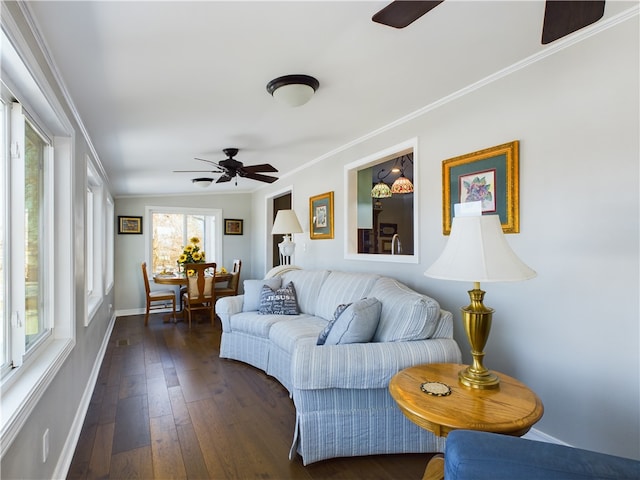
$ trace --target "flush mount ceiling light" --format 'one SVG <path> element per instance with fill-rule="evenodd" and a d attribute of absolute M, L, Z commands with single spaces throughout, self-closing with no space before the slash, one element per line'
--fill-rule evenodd
<path fill-rule="evenodd" d="M 192 179 L 192 183 L 202 188 L 205 188 L 209 186 L 213 182 L 213 178 L 205 177 L 199 177 L 201 178 L 196 178 Z"/>
<path fill-rule="evenodd" d="M 295 74 L 293 75 L 287 75 L 279 77 L 269 82 L 266 87 L 268 92 L 277 100 L 289 106 L 296 107 L 304 104 L 308 102 L 319 87 L 319 81 L 313 77 L 301 74 Z"/>

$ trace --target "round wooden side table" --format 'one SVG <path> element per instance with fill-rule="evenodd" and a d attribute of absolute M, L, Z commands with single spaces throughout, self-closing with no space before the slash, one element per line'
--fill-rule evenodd
<path fill-rule="evenodd" d="M 544 410 L 542 403 L 535 393 L 522 383 L 509 376 L 496 372 L 500 380 L 499 388 L 483 390 L 466 387 L 458 383 L 458 372 L 467 366 L 458 364 L 426 364 L 408 368 L 397 373 L 391 380 L 389 386 L 390 393 L 406 417 L 419 426 L 443 437 L 454 429 L 470 429 L 519 436 L 523 435 L 542 417 Z M 427 466 L 424 479 L 443 478 L 444 461 L 442 456 L 435 456 Z M 423 390 L 433 391 L 431 395 Z"/>

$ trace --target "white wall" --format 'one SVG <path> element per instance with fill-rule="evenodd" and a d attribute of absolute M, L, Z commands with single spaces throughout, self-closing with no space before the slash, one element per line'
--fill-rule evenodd
<path fill-rule="evenodd" d="M 222 209 L 222 218 L 243 219 L 243 235 L 223 235 L 223 266 L 231 270 L 234 258 L 240 258 L 242 263 L 241 279 L 246 278 L 252 266 L 251 256 L 252 216 L 250 194 L 208 194 L 154 197 L 122 197 L 115 200 L 116 215 L 133 216 L 144 216 L 146 206 L 179 207 L 193 207 Z M 143 260 L 149 263 L 149 259 L 145 259 L 145 242 L 149 241 L 149 232 L 144 230 L 142 235 L 116 235 L 115 244 L 115 309 L 118 314 L 145 311 L 145 294 L 140 265 Z"/>
<path fill-rule="evenodd" d="M 296 236 L 296 263 L 303 267 L 378 272 L 397 278 L 416 289 L 431 294 L 456 315 L 456 338 L 465 352 L 469 349 L 459 322 L 459 307 L 468 303 L 467 284 L 426 279 L 422 274 L 443 249 L 441 167 L 442 160 L 514 140 L 520 140 L 520 234 L 508 235 L 508 241 L 521 258 L 539 273 L 536 279 L 515 284 L 485 284 L 485 304 L 496 309 L 485 365 L 513 376 L 528 384 L 542 399 L 546 412 L 536 428 L 571 445 L 640 459 L 639 276 L 639 55 L 638 16 L 549 56 L 449 103 L 315 164 L 283 180 L 294 185 L 293 206 L 303 226 L 308 230 L 308 197 L 329 191 L 335 191 L 335 240 L 310 240 L 308 232 Z M 419 177 L 415 184 L 420 190 L 420 261 L 418 266 L 344 260 L 344 202 L 343 165 L 413 137 L 419 137 Z M 260 233 L 253 244 L 254 276 L 261 276 L 269 267 Z M 261 212 L 274 185 L 253 195 L 253 211 Z M 255 216 L 252 227 L 255 233 L 267 231 L 266 220 Z"/>
<path fill-rule="evenodd" d="M 75 280 L 74 295 L 75 345 L 63 365 L 34 408 L 28 419 L 9 448 L 3 454 L 0 470 L 2 478 L 13 479 L 43 479 L 63 476 L 71 460 L 75 440 L 80 431 L 93 386 L 91 378 L 95 372 L 96 361 L 101 359 L 103 340 L 108 337 L 114 316 L 110 307 L 113 303 L 113 289 L 105 293 L 101 304 L 89 325 L 85 327 L 85 250 L 84 246 L 85 228 L 85 173 L 87 169 L 86 159 L 92 152 L 62 93 L 57 86 L 56 80 L 49 70 L 16 3 L 6 1 L 4 6 L 31 49 L 47 80 L 76 132 L 75 143 L 73 147 L 73 165 L 76 173 L 72 189 L 74 217 L 66 220 L 73 223 L 74 276 Z M 47 428 L 49 432 L 49 455 L 46 462 L 42 462 L 42 437 Z"/>

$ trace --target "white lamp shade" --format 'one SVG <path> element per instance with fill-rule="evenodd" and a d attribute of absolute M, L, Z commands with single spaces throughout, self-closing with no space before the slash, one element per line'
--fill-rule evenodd
<path fill-rule="evenodd" d="M 499 282 L 527 280 L 536 276 L 536 272 L 523 263 L 516 255 L 506 241 L 498 215 L 454 217 L 450 235 L 444 250 L 438 259 L 425 272 L 425 276 L 441 279 L 477 282 Z"/>
<path fill-rule="evenodd" d="M 309 85 L 299 83 L 291 84 L 281 86 L 273 91 L 273 97 L 278 101 L 292 107 L 300 106 L 308 102 L 316 91 Z"/>
<path fill-rule="evenodd" d="M 302 233 L 303 231 L 302 227 L 301 227 L 296 215 L 293 210 L 278 210 L 273 226 L 271 234 L 285 234 Z"/>

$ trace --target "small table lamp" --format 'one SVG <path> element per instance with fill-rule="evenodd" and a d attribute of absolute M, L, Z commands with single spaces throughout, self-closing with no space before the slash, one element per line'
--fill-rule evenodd
<path fill-rule="evenodd" d="M 295 249 L 295 244 L 291 238 L 291 234 L 296 233 L 302 233 L 303 231 L 295 213 L 293 210 L 278 210 L 272 229 L 272 234 L 284 234 L 283 241 L 279 244 L 280 258 L 281 265 L 290 265 Z"/>
<path fill-rule="evenodd" d="M 449 239 L 440 257 L 425 272 L 426 276 L 441 279 L 474 282 L 474 289 L 468 292 L 471 300 L 470 306 L 461 308 L 464 327 L 471 346 L 473 364 L 459 372 L 459 382 L 467 387 L 483 389 L 498 388 L 499 378 L 483 366 L 484 347 L 488 338 L 491 325 L 493 309 L 484 306 L 482 302 L 485 292 L 480 289 L 480 282 L 497 282 L 526 280 L 535 277 L 536 273 L 518 258 L 506 241 L 498 215 L 454 217 Z"/>

